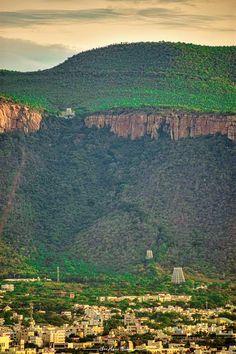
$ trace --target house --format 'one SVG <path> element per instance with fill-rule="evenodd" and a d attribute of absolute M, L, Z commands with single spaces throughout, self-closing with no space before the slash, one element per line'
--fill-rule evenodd
<path fill-rule="evenodd" d="M 5 352 L 9 350 L 10 337 L 8 335 L 2 334 L 4 335 L 0 335 L 0 352 Z"/>

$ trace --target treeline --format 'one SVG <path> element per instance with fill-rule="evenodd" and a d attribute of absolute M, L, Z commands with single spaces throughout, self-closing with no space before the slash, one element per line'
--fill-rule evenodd
<path fill-rule="evenodd" d="M 210 47 L 179 43 L 161 43 L 142 43 L 114 45 L 85 52 L 76 55 L 54 68 L 42 71 L 27 73 L 9 72 L 5 70 L 0 71 L 0 86 L 3 93 L 15 96 L 22 100 L 26 99 L 32 105 L 43 107 L 49 110 L 56 110 L 71 107 L 87 112 L 91 112 L 115 108 L 165 107 L 171 107 L 210 112 L 236 112 L 235 87 L 235 61 L 236 51 L 235 47 Z"/>

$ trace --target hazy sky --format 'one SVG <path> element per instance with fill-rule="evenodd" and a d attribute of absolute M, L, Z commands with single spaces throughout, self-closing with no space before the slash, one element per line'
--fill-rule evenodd
<path fill-rule="evenodd" d="M 24 71 L 41 69 L 53 66 L 75 53 L 88 49 L 113 43 L 147 41 L 177 41 L 211 45 L 236 45 L 236 0 L 0 0 L 0 68 L 4 68 Z"/>

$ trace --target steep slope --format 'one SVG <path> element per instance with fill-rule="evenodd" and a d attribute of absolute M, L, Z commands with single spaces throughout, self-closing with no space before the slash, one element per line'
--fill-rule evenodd
<path fill-rule="evenodd" d="M 20 145 L 25 147 L 25 163 L 12 207 L 2 234 L 2 240 L 7 247 L 12 247 L 28 260 L 28 264 L 36 268 L 49 268 L 58 264 L 63 264 L 65 269 L 75 264 L 92 264 L 102 270 L 114 270 L 123 271 L 132 270 L 143 264 L 147 247 L 153 249 L 156 261 L 167 267 L 175 265 L 189 266 L 207 273 L 212 272 L 231 273 L 235 271 L 234 251 L 235 247 L 236 215 L 235 201 L 236 155 L 235 143 L 222 136 L 205 137 L 194 139 L 183 139 L 173 143 L 163 131 L 159 140 L 152 140 L 148 136 L 135 140 L 118 138 L 106 128 L 100 130 L 87 128 L 77 120 L 60 120 L 53 118 L 44 121 L 42 129 L 33 135 L 0 135 L 1 167 L 0 171 L 1 189 L 1 206 L 3 211 L 14 182 L 14 177 L 20 165 L 21 157 Z M 77 272 L 77 265 L 72 272 Z"/>
<path fill-rule="evenodd" d="M 12 183 L 12 187 L 9 193 L 7 203 L 6 203 L 4 208 L 3 209 L 2 216 L 0 222 L 0 239 L 1 237 L 5 226 L 8 220 L 8 215 L 10 214 L 14 201 L 16 195 L 17 189 L 20 183 L 21 176 L 24 168 L 25 162 L 25 150 L 23 145 L 23 147 L 21 150 L 21 159 L 19 167 L 15 174 L 14 179 Z"/>
<path fill-rule="evenodd" d="M 18 103 L 16 103 L 3 97 L 0 97 L 0 133 L 5 132 L 12 132 L 10 131 L 20 130 L 26 133 L 31 133 L 35 131 L 39 130 L 42 118 L 42 113 L 38 111 L 30 109 L 29 107 Z"/>
<path fill-rule="evenodd" d="M 0 85 L 2 93 L 15 96 L 14 100 L 0 102 L 0 170 L 0 267 L 2 274 L 46 272 L 60 264 L 71 274 L 77 274 L 79 270 L 89 272 L 94 269 L 124 271 L 137 269 L 144 264 L 146 250 L 152 248 L 156 262 L 165 267 L 176 265 L 188 266 L 206 273 L 210 272 L 231 274 L 235 273 L 236 225 L 236 201 L 235 89 L 235 47 L 210 47 L 171 43 L 139 43 L 116 45 L 79 54 L 50 70 L 28 73 L 0 71 Z M 62 119 L 54 114 L 56 110 L 71 106 L 78 113 L 73 120 Z M 41 107 L 51 111 L 51 117 L 42 119 Z"/>
<path fill-rule="evenodd" d="M 142 43 L 114 45 L 81 53 L 72 57 L 62 64 L 49 70 L 27 73 L 9 72 L 4 70 L 0 72 L 0 88 L 3 93 L 19 96 L 27 102 L 45 106 L 49 109 L 55 109 L 69 107 L 77 108 L 81 112 L 87 111 L 92 112 L 110 109 L 119 107 L 124 108 L 137 108 L 146 106 L 159 107 L 173 107 L 204 111 L 236 112 L 235 99 L 235 67 L 236 47 L 210 47 L 179 43 L 161 43 Z"/>
<path fill-rule="evenodd" d="M 140 110 L 126 111 L 121 112 L 117 111 L 104 112 L 103 114 L 98 114 L 86 117 L 85 124 L 89 127 L 95 126 L 98 128 L 102 128 L 106 126 L 110 127 L 110 130 L 120 137 L 130 137 L 132 140 L 137 139 L 147 134 L 157 140 L 161 131 L 165 131 L 170 136 L 172 140 L 177 140 L 188 137 L 195 137 L 218 134 L 226 135 L 231 140 L 236 140 L 236 115 L 217 114 L 186 112 L 179 110 L 163 110 L 148 110 L 144 111 Z"/>

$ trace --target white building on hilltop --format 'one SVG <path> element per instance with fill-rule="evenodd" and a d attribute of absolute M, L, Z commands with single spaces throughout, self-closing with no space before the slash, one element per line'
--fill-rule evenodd
<path fill-rule="evenodd" d="M 71 109 L 73 108 L 66 108 L 66 110 L 61 112 L 60 112 L 59 116 L 66 119 L 71 119 L 75 117 L 75 112 Z"/>

